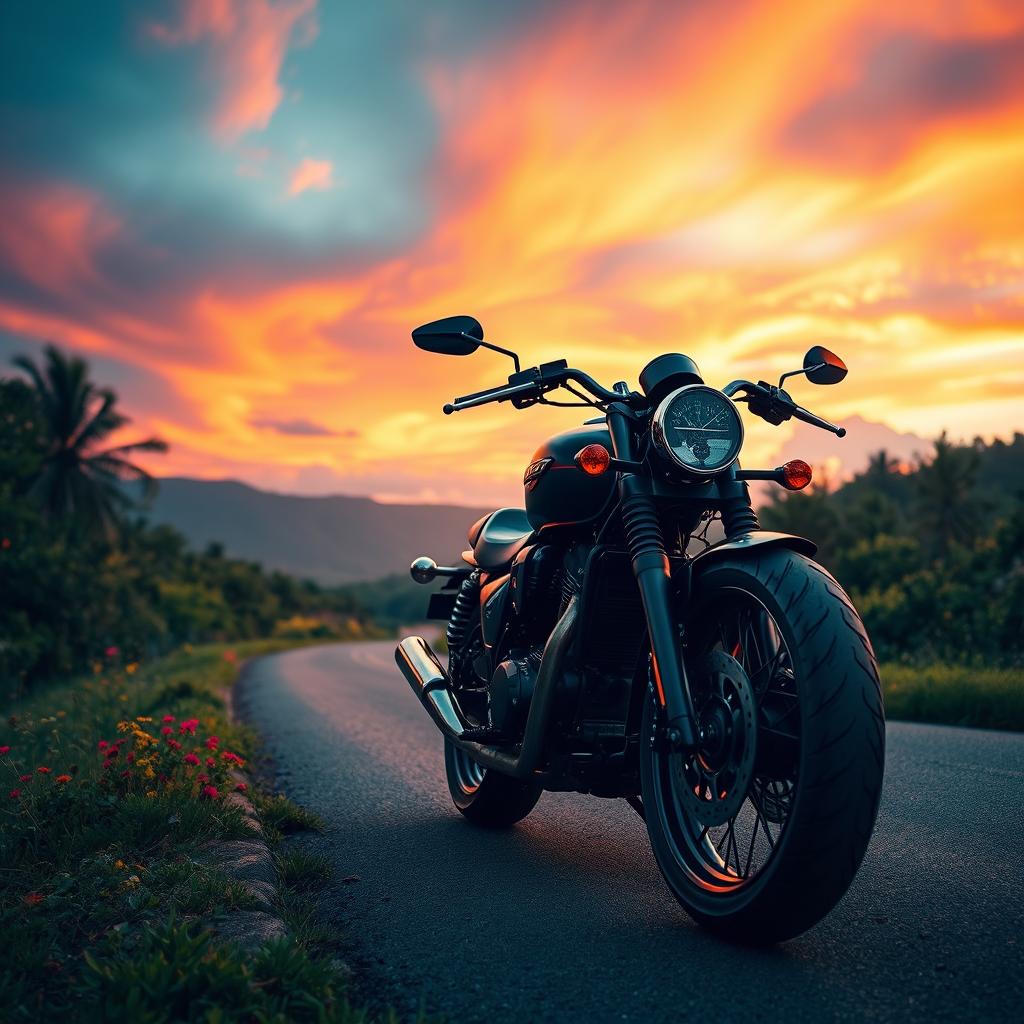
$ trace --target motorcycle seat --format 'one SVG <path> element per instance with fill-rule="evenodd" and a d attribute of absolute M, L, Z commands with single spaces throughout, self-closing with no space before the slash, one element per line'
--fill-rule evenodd
<path fill-rule="evenodd" d="M 480 568 L 489 571 L 497 570 L 509 564 L 515 556 L 527 543 L 533 532 L 525 511 L 517 508 L 502 508 L 478 520 L 469 530 L 468 539 L 473 548 L 473 559 Z"/>

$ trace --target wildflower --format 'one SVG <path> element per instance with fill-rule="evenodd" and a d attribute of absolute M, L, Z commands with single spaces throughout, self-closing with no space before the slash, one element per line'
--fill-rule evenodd
<path fill-rule="evenodd" d="M 161 734 L 165 736 L 172 735 L 174 730 L 171 726 L 166 725 L 161 728 Z"/>
<path fill-rule="evenodd" d="M 198 783 L 205 783 L 209 782 L 209 776 L 204 773 L 199 773 L 196 778 Z"/>
<path fill-rule="evenodd" d="M 192 753 L 190 753 L 184 756 L 184 763 L 194 766 L 199 765 L 200 762 L 198 756 Z"/>
<path fill-rule="evenodd" d="M 36 771 L 40 774 L 49 774 L 52 770 L 46 766 L 39 766 Z"/>
<path fill-rule="evenodd" d="M 29 906 L 35 906 L 41 903 L 45 900 L 45 896 L 36 892 L 28 892 L 24 898 L 24 902 Z"/>
<path fill-rule="evenodd" d="M 125 862 L 120 858 L 115 861 L 114 865 L 115 869 L 120 870 L 125 870 L 126 866 Z"/>
<path fill-rule="evenodd" d="M 0 548 L 6 550 L 10 549 L 12 541 L 8 537 L 4 537 L 0 543 Z"/>
<path fill-rule="evenodd" d="M 213 756 L 207 757 L 206 762 L 207 767 L 214 767 L 216 764 L 216 759 Z"/>
<path fill-rule="evenodd" d="M 136 662 L 132 662 L 125 667 L 125 671 L 130 675 L 134 674 L 138 667 L 138 665 Z"/>
<path fill-rule="evenodd" d="M 153 718 L 149 716 L 137 716 L 136 721 L 140 723 L 149 723 L 153 721 Z"/>
<path fill-rule="evenodd" d="M 105 656 L 109 658 L 116 657 L 120 652 L 118 646 L 108 646 L 105 650 Z"/>
<path fill-rule="evenodd" d="M 72 781 L 72 775 L 65 773 L 63 773 L 55 777 L 55 782 L 59 784 L 64 784 Z"/>
<path fill-rule="evenodd" d="M 238 755 L 229 751 L 224 751 L 221 756 L 224 761 L 235 764 L 240 766 L 244 764 L 244 760 Z"/>
<path fill-rule="evenodd" d="M 197 718 L 182 720 L 179 726 L 179 732 L 182 734 L 188 733 L 194 735 L 197 727 L 199 723 Z"/>
<path fill-rule="evenodd" d="M 9 795 L 10 799 L 18 799 L 21 794 L 21 790 L 17 788 L 10 790 Z"/>
<path fill-rule="evenodd" d="M 169 747 L 174 750 L 181 750 L 181 743 L 174 739 L 169 738 L 167 742 Z"/>
<path fill-rule="evenodd" d="M 127 721 L 119 721 L 116 728 L 118 732 L 125 733 L 131 730 L 131 724 Z"/>
<path fill-rule="evenodd" d="M 243 792 L 243 793 L 247 791 L 247 784 L 243 782 L 238 782 L 235 787 L 234 786 L 235 790 L 239 792 Z"/>
<path fill-rule="evenodd" d="M 216 750 L 219 744 L 219 737 L 215 736 L 210 736 L 205 742 L 206 747 L 211 750 Z"/>
<path fill-rule="evenodd" d="M 19 776 L 18 781 L 22 783 L 29 782 L 32 780 L 33 776 L 30 774 L 23 774 Z"/>
<path fill-rule="evenodd" d="M 8 754 L 11 749 L 9 745 L 0 746 L 0 756 Z"/>
<path fill-rule="evenodd" d="M 170 723 L 175 721 L 175 716 L 168 714 L 163 716 L 162 721 L 165 723 Z"/>
<path fill-rule="evenodd" d="M 131 751 L 126 755 L 126 761 L 131 764 L 135 759 L 135 755 L 133 751 Z"/>
<path fill-rule="evenodd" d="M 98 750 L 103 751 L 107 749 L 110 745 L 109 741 L 104 740 L 100 740 L 98 744 Z"/>
<path fill-rule="evenodd" d="M 223 656 L 224 660 L 232 664 L 237 663 L 237 653 L 233 650 L 225 651 Z"/>
<path fill-rule="evenodd" d="M 158 795 L 156 790 L 148 790 L 145 795 L 148 798 L 154 798 Z"/>
<path fill-rule="evenodd" d="M 114 759 L 118 757 L 119 753 L 119 748 L 117 744 L 112 744 L 106 749 L 105 756 L 109 759 Z"/>
<path fill-rule="evenodd" d="M 200 796 L 201 799 L 218 799 L 219 793 L 216 787 L 211 785 L 205 785 L 201 791 Z"/>

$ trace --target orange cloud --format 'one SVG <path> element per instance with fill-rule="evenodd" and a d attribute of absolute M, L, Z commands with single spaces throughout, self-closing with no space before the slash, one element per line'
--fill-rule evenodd
<path fill-rule="evenodd" d="M 635 379 L 644 362 L 663 351 L 688 351 L 713 384 L 739 376 L 773 378 L 816 342 L 836 347 L 852 368 L 847 382 L 829 390 L 797 385 L 801 401 L 834 420 L 859 415 L 919 434 L 992 434 L 1024 427 L 1024 213 L 1024 100 L 1017 57 L 1024 17 L 1020 3 L 949 4 L 798 0 L 780 32 L 778 4 L 680 5 L 569 6 L 500 48 L 425 71 L 440 141 L 430 177 L 433 216 L 422 236 L 385 260 L 323 261 L 315 272 L 230 267 L 181 297 L 153 294 L 149 316 L 104 275 L 96 253 L 125 231 L 117 217 L 81 191 L 35 192 L 0 237 L 4 263 L 61 303 L 0 301 L 0 324 L 36 337 L 51 337 L 157 372 L 196 415 L 188 422 L 159 405 L 128 410 L 174 445 L 170 456 L 152 462 L 159 472 L 239 476 L 258 484 L 504 502 L 519 501 L 522 464 L 542 436 L 579 422 L 581 411 L 490 407 L 446 419 L 439 406 L 450 397 L 499 383 L 510 367 L 495 354 L 448 360 L 414 350 L 407 332 L 418 323 L 449 313 L 475 313 L 495 341 L 520 350 L 526 364 L 563 356 L 606 382 Z M 216 47 L 235 45 L 232 26 L 258 17 L 222 0 L 187 8 L 171 42 L 207 39 Z M 290 29 L 276 32 L 259 94 L 272 99 L 223 124 L 257 126 L 281 99 L 277 80 Z M 771 459 L 789 434 L 748 418 L 747 464 Z M 289 195 L 330 184 L 329 162 L 305 160 L 292 176 Z M 90 303 L 70 303 L 91 274 Z M 251 11 L 283 11 L 287 5 L 256 2 Z"/>
<path fill-rule="evenodd" d="M 210 48 L 209 71 L 218 86 L 218 94 L 211 118 L 212 129 L 218 138 L 230 142 L 251 131 L 265 128 L 284 96 L 279 80 L 282 64 L 294 36 L 301 44 L 308 44 L 316 36 L 316 28 L 311 16 L 317 0 L 198 0 L 183 0 L 176 24 L 151 24 L 150 35 L 166 45 L 175 46 L 207 42 Z"/>
<path fill-rule="evenodd" d="M 291 176 L 288 187 L 288 194 L 293 197 L 309 189 L 326 190 L 332 187 L 333 166 L 330 161 L 307 158 L 302 160 Z"/>

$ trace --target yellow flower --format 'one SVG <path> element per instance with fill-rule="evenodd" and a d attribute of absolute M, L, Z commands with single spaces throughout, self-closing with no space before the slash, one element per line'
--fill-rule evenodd
<path fill-rule="evenodd" d="M 137 716 L 135 720 L 140 723 L 149 723 L 153 721 L 153 718 L 150 716 Z"/>
<path fill-rule="evenodd" d="M 148 798 L 156 798 L 157 794 L 156 790 L 148 790 L 145 795 Z"/>
<path fill-rule="evenodd" d="M 125 862 L 121 859 L 117 859 L 114 864 L 115 869 L 120 870 L 125 870 L 126 866 Z"/>
<path fill-rule="evenodd" d="M 116 727 L 118 732 L 122 732 L 122 733 L 130 731 L 132 729 L 132 725 L 127 721 L 119 721 Z"/>
<path fill-rule="evenodd" d="M 147 779 L 151 779 L 155 778 L 155 770 L 151 767 L 147 767 L 144 774 Z"/>
<path fill-rule="evenodd" d="M 126 673 L 130 675 L 134 674 L 138 667 L 137 663 L 134 662 L 127 665 L 125 669 Z"/>

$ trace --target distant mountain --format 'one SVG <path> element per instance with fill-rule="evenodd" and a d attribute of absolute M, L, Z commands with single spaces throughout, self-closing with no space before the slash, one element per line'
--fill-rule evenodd
<path fill-rule="evenodd" d="M 817 469 L 828 474 L 832 487 L 846 481 L 867 468 L 871 456 L 884 449 L 890 457 L 905 465 L 908 470 L 915 464 L 917 456 L 928 457 L 933 453 L 933 442 L 911 433 L 901 433 L 883 424 L 854 415 L 842 420 L 848 434 L 840 440 L 833 434 L 797 421 L 793 435 L 780 449 L 775 464 L 781 464 L 792 459 L 802 459 Z"/>
<path fill-rule="evenodd" d="M 266 492 L 235 481 L 212 481 L 172 477 L 159 479 L 159 491 L 149 507 L 148 521 L 173 526 L 199 549 L 212 542 L 220 542 L 228 555 L 261 562 L 264 566 L 327 585 L 376 579 L 399 572 L 405 573 L 412 559 L 425 553 L 441 561 L 456 557 L 464 548 L 469 524 L 489 510 L 443 505 L 385 505 L 366 498 L 345 496 L 309 497 Z"/>

